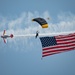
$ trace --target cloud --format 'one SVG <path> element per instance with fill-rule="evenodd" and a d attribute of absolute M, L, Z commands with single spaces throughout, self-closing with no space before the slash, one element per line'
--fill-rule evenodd
<path fill-rule="evenodd" d="M 4 30 L 5 28 L 7 31 L 11 31 L 15 33 L 13 34 L 20 34 L 18 33 L 23 34 L 35 33 L 36 31 L 37 30 L 38 30 L 43 33 L 44 32 L 58 32 L 62 31 L 62 32 L 66 31 L 70 31 L 74 30 L 75 24 L 75 15 L 71 13 L 62 13 L 57 16 L 57 18 L 58 22 L 54 23 L 50 21 L 52 20 L 47 20 L 48 17 L 52 18 L 51 17 L 48 11 L 47 11 L 42 14 L 38 13 L 40 12 L 35 11 L 34 13 L 30 12 L 24 12 L 19 16 L 18 17 L 13 19 L 14 18 L 10 19 L 6 19 L 9 17 L 5 18 L 3 18 L 5 17 L 1 18 L 0 25 L 0 31 Z M 42 29 L 40 25 L 38 23 L 30 21 L 34 18 L 36 17 L 42 17 L 46 19 L 49 25 L 49 28 L 47 29 Z"/>
<path fill-rule="evenodd" d="M 37 30 L 41 33 L 40 34 L 42 33 L 47 34 L 45 33 L 50 33 L 54 32 L 52 33 L 61 32 L 75 31 L 75 14 L 73 14 L 69 12 L 70 13 L 65 13 L 63 12 L 57 15 L 57 22 L 52 22 L 52 19 L 50 20 L 47 19 L 48 17 L 51 18 L 53 18 L 51 16 L 48 11 L 46 11 L 41 14 L 39 12 L 35 11 L 36 12 L 31 13 L 33 12 L 24 12 L 20 15 L 18 16 L 17 14 L 17 17 L 9 19 L 11 18 L 7 17 L 1 16 L 0 21 L 1 19 L 0 24 L 0 36 L 5 28 L 7 32 L 5 33 L 9 34 L 13 33 L 15 35 L 24 35 L 31 34 L 35 34 Z M 31 38 L 33 37 L 19 37 L 15 38 L 14 36 L 14 39 L 10 40 L 12 39 L 8 40 L 10 44 L 12 42 L 15 44 L 13 45 L 17 47 L 17 51 L 19 49 L 20 45 L 22 45 L 24 49 L 25 46 L 25 44 L 27 49 L 27 45 L 32 46 L 33 46 L 34 42 L 34 40 L 32 43 L 32 39 L 36 40 L 35 39 L 35 37 Z M 46 29 L 42 29 L 40 25 L 38 23 L 30 21 L 34 18 L 36 18 L 37 17 L 42 17 L 46 19 L 47 21 L 49 25 L 50 26 Z M 2 41 L 1 38 L 0 41 Z M 10 47 L 11 49 L 11 46 Z"/>

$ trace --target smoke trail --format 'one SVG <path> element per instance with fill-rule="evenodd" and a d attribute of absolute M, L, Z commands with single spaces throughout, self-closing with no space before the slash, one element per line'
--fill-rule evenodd
<path fill-rule="evenodd" d="M 71 31 L 69 32 L 65 32 L 53 33 L 47 33 L 43 34 L 45 33 L 39 34 L 39 38 L 40 37 L 43 36 L 41 37 L 46 36 L 55 36 L 60 35 L 64 35 L 72 33 L 75 33 L 75 31 Z M 35 34 L 28 34 L 24 35 L 25 34 L 21 35 L 14 35 L 14 37 L 35 37 L 37 35 Z"/>

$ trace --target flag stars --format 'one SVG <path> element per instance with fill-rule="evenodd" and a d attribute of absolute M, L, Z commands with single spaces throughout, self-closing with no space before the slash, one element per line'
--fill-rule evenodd
<path fill-rule="evenodd" d="M 40 37 L 41 43 L 42 43 L 42 47 L 51 46 L 58 44 L 56 42 L 55 37 Z"/>

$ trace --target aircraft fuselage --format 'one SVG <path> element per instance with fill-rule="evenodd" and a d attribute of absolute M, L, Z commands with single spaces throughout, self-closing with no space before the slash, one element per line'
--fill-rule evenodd
<path fill-rule="evenodd" d="M 3 36 L 0 37 L 5 39 L 11 36 L 6 35 L 3 35 Z"/>

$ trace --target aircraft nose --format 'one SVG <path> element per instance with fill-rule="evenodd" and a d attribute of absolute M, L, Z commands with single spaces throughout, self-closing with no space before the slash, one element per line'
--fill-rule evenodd
<path fill-rule="evenodd" d="M 13 38 L 13 34 L 11 34 L 10 37 Z"/>

